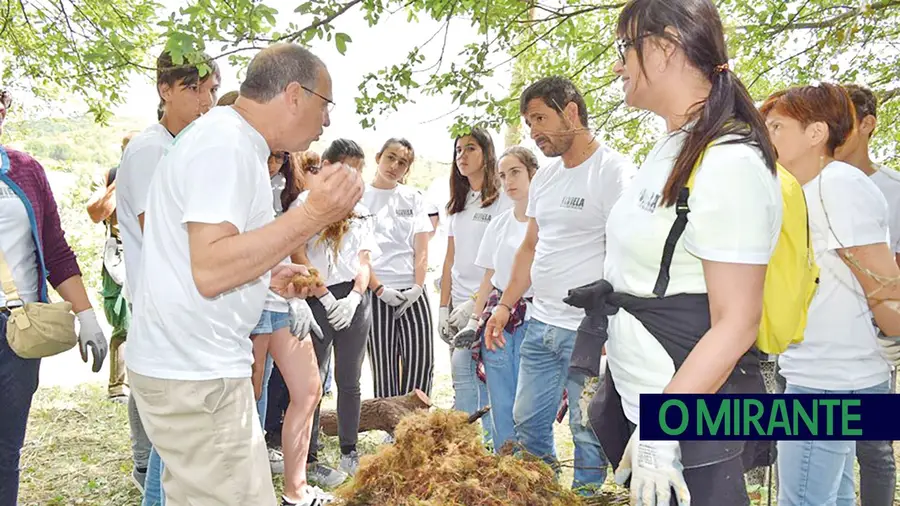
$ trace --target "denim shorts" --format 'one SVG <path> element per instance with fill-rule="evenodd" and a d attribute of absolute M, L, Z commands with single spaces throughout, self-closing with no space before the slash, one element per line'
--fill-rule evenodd
<path fill-rule="evenodd" d="M 282 328 L 290 327 L 291 323 L 291 318 L 289 312 L 279 312 L 264 310 L 261 315 L 260 319 L 255 328 L 251 331 L 251 335 L 264 334 L 270 334 Z"/>

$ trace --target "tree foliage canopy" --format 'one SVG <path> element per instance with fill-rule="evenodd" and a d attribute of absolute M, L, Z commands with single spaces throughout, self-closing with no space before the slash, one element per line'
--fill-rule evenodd
<path fill-rule="evenodd" d="M 451 97 L 457 116 L 453 134 L 475 124 L 494 128 L 519 124 L 517 95 L 528 82 L 545 75 L 558 74 L 573 78 L 585 95 L 593 126 L 621 149 L 637 156 L 647 149 L 647 113 L 625 107 L 612 66 L 617 57 L 614 28 L 624 1 L 604 0 L 297 0 L 294 12 L 278 12 L 268 0 L 196 0 L 168 14 L 151 0 L 8 0 L 0 8 L 0 54 L 5 54 L 4 81 L 28 76 L 38 92 L 49 96 L 62 90 L 83 95 L 98 120 L 105 118 L 111 106 L 124 101 L 119 91 L 132 70 L 153 68 L 149 47 L 163 40 L 177 61 L 198 62 L 198 50 L 241 66 L 258 49 L 274 42 L 287 41 L 308 45 L 316 41 L 333 43 L 342 54 L 353 39 L 338 29 L 342 16 L 362 16 L 372 27 L 389 16 L 436 20 L 441 28 L 407 54 L 384 53 L 385 65 L 381 70 L 363 77 L 355 102 L 362 126 L 373 126 L 378 118 L 411 102 L 416 93 Z M 726 27 L 732 66 L 758 100 L 785 86 L 821 81 L 864 83 L 875 90 L 881 101 L 876 145 L 884 156 L 895 157 L 900 139 L 900 47 L 900 0 L 716 0 Z M 459 54 L 446 54 L 449 31 L 464 24 L 470 25 L 478 33 Z M 487 89 L 485 83 L 511 68 L 513 79 L 501 93 Z M 290 23 L 283 27 L 275 21 L 288 19 Z"/>

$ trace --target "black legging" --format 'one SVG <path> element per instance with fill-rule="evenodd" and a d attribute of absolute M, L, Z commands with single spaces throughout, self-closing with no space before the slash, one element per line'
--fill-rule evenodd
<path fill-rule="evenodd" d="M 372 320 L 371 307 L 371 292 L 367 289 L 348 328 L 336 332 L 329 322 L 324 308 L 317 298 L 311 296 L 307 300 L 316 321 L 323 331 L 323 339 L 312 337 L 319 368 L 320 377 L 324 383 L 327 372 L 328 358 L 334 345 L 334 377 L 337 388 L 337 403 L 338 433 L 342 453 L 347 454 L 357 447 L 361 400 L 360 379 L 362 366 L 365 356 L 367 339 Z M 319 429 L 319 405 L 315 413 L 310 443 L 309 461 L 317 461 L 317 452 Z M 346 297 L 353 287 L 353 281 L 329 286 L 329 291 L 338 299 Z"/>

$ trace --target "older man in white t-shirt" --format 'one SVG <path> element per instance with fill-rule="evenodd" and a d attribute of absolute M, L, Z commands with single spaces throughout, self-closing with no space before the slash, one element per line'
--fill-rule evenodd
<path fill-rule="evenodd" d="M 231 107 L 216 108 L 191 124 L 177 136 L 158 166 L 147 199 L 142 264 L 133 293 L 135 310 L 126 359 L 133 390 L 146 431 L 167 467 L 163 482 L 167 504 L 247 504 L 271 506 L 276 504 L 266 447 L 256 413 L 251 377 L 252 354 L 249 334 L 259 320 L 269 287 L 285 297 L 296 296 L 290 282 L 293 275 L 306 269 L 282 261 L 330 222 L 344 217 L 362 196 L 363 184 L 357 172 L 340 164 L 321 168 L 326 181 L 320 190 L 311 193 L 306 203 L 274 219 L 267 161 L 271 152 L 305 150 L 329 123 L 331 79 L 322 61 L 296 44 L 277 44 L 262 51 L 250 62 L 239 100 Z"/>
<path fill-rule="evenodd" d="M 537 172 L 531 184 L 527 212 L 529 223 L 525 238 L 515 258 L 510 282 L 485 330 L 496 337 L 506 325 L 511 308 L 531 284 L 534 295 L 533 310 L 521 348 L 519 382 L 514 407 L 516 437 L 530 453 L 555 462 L 555 453 L 552 426 L 565 389 L 569 402 L 569 421 L 575 445 L 573 489 L 588 494 L 598 491 L 605 480 L 607 460 L 579 402 L 587 379 L 583 373 L 570 372 L 569 367 L 577 330 L 586 313 L 563 302 L 569 290 L 602 279 L 606 244 L 605 228 L 608 214 L 636 171 L 633 163 L 596 140 L 587 127 L 587 111 L 583 98 L 572 83 L 558 76 L 540 80 L 524 91 L 520 100 L 520 111 L 531 130 L 531 137 L 546 156 L 559 159 Z"/>
<path fill-rule="evenodd" d="M 888 208 L 888 220 L 889 246 L 894 253 L 896 260 L 900 265 L 900 173 L 888 167 L 874 163 L 870 157 L 869 143 L 877 124 L 877 99 L 871 90 L 857 85 L 845 85 L 855 107 L 857 118 L 857 129 L 842 147 L 838 148 L 835 154 L 836 158 L 856 167 L 869 176 L 870 180 L 877 186 L 885 198 Z M 896 468 L 891 441 L 857 441 L 856 452 L 860 467 L 860 493 L 862 506 L 876 506 L 893 504 L 894 493 L 896 484 Z M 896 382 L 896 369 L 892 369 L 891 382 L 877 386 L 873 393 L 889 393 Z"/>

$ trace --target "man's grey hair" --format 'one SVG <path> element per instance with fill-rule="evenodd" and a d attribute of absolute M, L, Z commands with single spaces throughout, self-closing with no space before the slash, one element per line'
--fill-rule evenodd
<path fill-rule="evenodd" d="M 278 43 L 263 50 L 252 59 L 247 69 L 247 75 L 240 88 L 240 95 L 259 103 L 267 103 L 283 91 L 290 83 L 295 82 L 310 89 L 314 89 L 320 69 L 324 71 L 326 68 L 323 61 L 308 50 L 296 44 L 290 43 Z"/>

